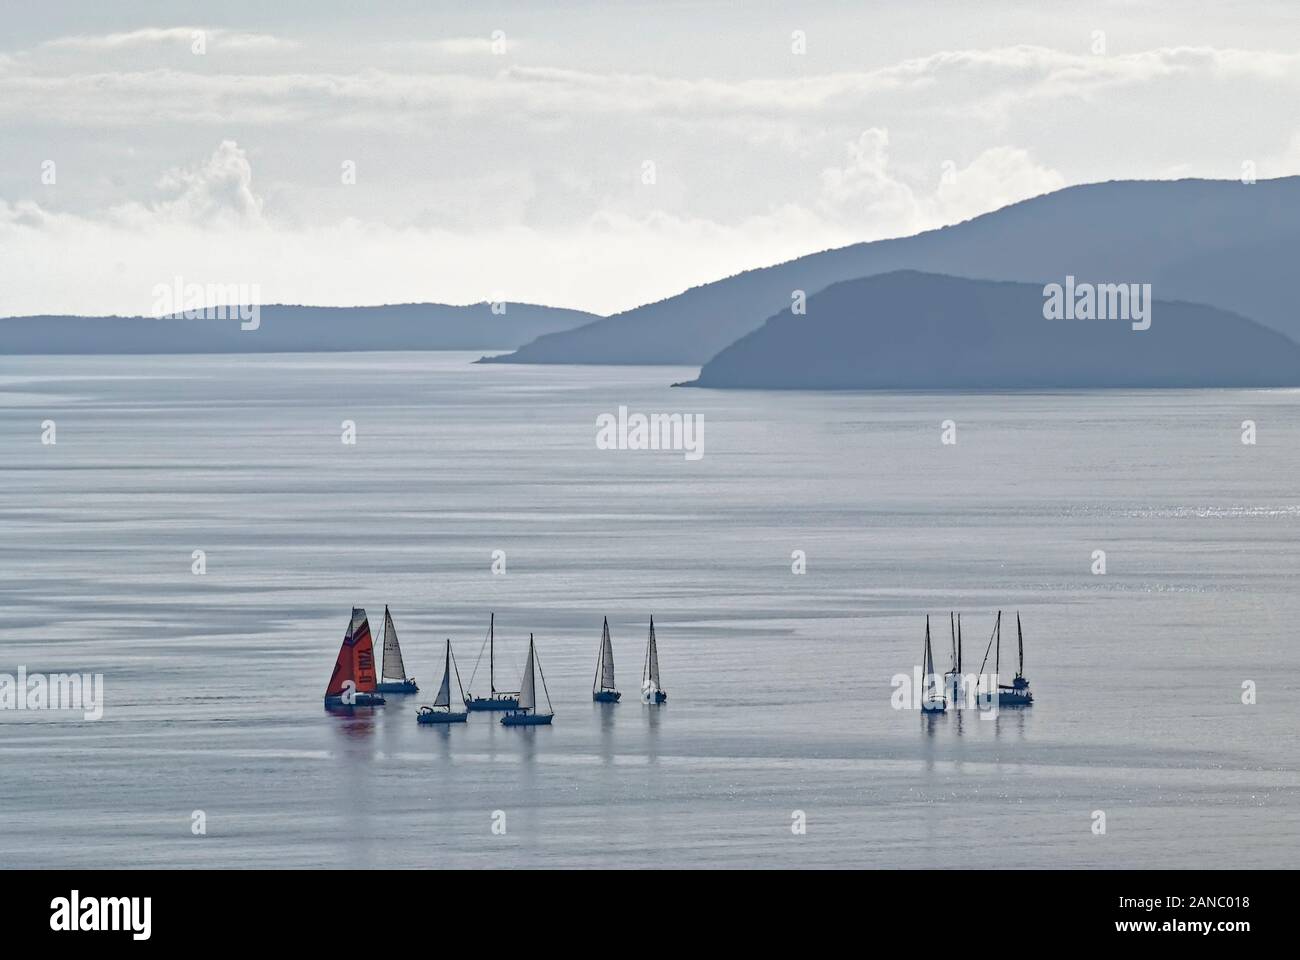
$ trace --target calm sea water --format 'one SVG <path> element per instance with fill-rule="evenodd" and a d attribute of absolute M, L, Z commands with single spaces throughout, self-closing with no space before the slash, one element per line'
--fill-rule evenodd
<path fill-rule="evenodd" d="M 1293 866 L 1300 835 L 1298 756 L 1300 392 L 1285 391 L 1118 392 L 1002 395 L 719 392 L 667 388 L 689 369 L 475 366 L 464 353 L 205 357 L 0 358 L 0 670 L 103 672 L 107 707 L 97 723 L 57 714 L 0 711 L 0 856 L 5 866 L 687 866 Z M 1020 611 L 1035 707 L 994 717 L 952 713 L 932 720 L 890 707 L 890 677 L 918 665 L 928 612 L 941 668 L 948 666 L 948 610 L 962 611 L 967 667 L 978 667 L 998 608 L 1005 610 L 1004 667 Z M 506 730 L 488 713 L 450 730 L 418 727 L 415 706 L 433 697 L 448 636 L 467 682 L 494 609 L 503 686 L 516 687 L 529 631 L 535 633 L 556 718 L 552 728 Z M 388 603 L 421 694 L 345 718 L 325 713 L 320 700 L 353 604 L 366 607 L 377 635 Z M 706 455 L 595 449 L 595 417 L 622 404 L 634 411 L 702 413 Z M 602 616 L 610 617 L 622 704 L 593 705 L 590 692 Z M 648 619 L 654 613 L 668 705 L 651 709 L 637 698 Z M 957 445 L 940 444 L 942 420 L 957 422 Z M 1241 444 L 1242 420 L 1257 421 L 1258 444 Z M 356 422 L 356 445 L 341 443 L 341 421 Z M 40 443 L 45 419 L 56 421 L 57 444 Z M 206 551 L 206 575 L 192 573 L 192 551 Z M 807 553 L 807 574 L 791 573 L 794 550 Z M 1094 550 L 1106 551 L 1106 575 L 1092 574 Z M 506 574 L 491 573 L 494 550 L 506 552 Z M 1257 684 L 1257 704 L 1242 704 L 1243 682 Z M 806 814 L 807 834 L 791 832 L 793 811 Z M 1106 812 L 1106 835 L 1093 834 L 1094 811 Z"/>

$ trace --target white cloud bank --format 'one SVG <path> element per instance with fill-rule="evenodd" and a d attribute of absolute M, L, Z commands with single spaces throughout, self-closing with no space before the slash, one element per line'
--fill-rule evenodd
<path fill-rule="evenodd" d="M 180 275 L 190 282 L 258 284 L 267 303 L 358 304 L 428 300 L 469 303 L 494 298 L 578 307 L 604 313 L 625 309 L 746 269 L 861 240 L 901 235 L 959 220 L 983 211 L 989 196 L 1009 203 L 1063 185 L 1062 177 L 1033 163 L 1023 151 L 991 149 L 928 193 L 920 193 L 890 177 L 886 131 L 873 129 L 848 146 L 848 165 L 823 171 L 823 189 L 815 210 L 792 203 L 730 224 L 654 211 L 638 215 L 604 209 L 573 225 L 544 231 L 520 225 L 469 231 L 383 224 L 350 218 L 328 225 L 286 224 L 269 215 L 256 189 L 248 155 L 233 141 L 223 141 L 202 164 L 166 171 L 158 181 L 159 199 L 123 203 L 97 217 L 51 212 L 34 203 L 0 204 L 0 246 L 10 253 L 0 261 L 0 312 L 6 315 L 46 312 L 138 314 L 148 312 L 153 285 Z"/>
<path fill-rule="evenodd" d="M 54 39 L 0 58 L 0 124 L 20 148 L 0 170 L 0 312 L 146 312 L 152 287 L 177 275 L 199 283 L 257 283 L 267 301 L 346 304 L 428 300 L 471 303 L 495 295 L 611 313 L 743 270 L 847 243 L 903 235 L 953 222 L 1073 183 L 1114 177 L 1235 176 L 1248 159 L 1264 178 L 1300 170 L 1293 105 L 1300 94 L 1300 53 L 1177 45 L 1104 57 L 1025 43 L 977 50 L 948 50 L 869 68 L 792 70 L 789 61 L 744 71 L 664 76 L 631 65 L 602 70 L 577 56 L 569 66 L 545 60 L 546 40 L 522 44 L 537 63 L 495 53 L 490 38 L 452 32 L 322 48 L 309 38 L 210 27 L 206 55 L 191 54 L 194 27 L 163 27 Z M 59 184 L 44 187 L 35 174 L 46 157 L 59 160 Z M 342 185 L 339 165 L 356 161 L 357 184 Z M 657 167 L 652 187 L 641 178 L 647 160 Z"/>

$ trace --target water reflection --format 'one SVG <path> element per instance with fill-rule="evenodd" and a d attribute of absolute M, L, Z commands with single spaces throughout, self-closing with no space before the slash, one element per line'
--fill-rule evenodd
<path fill-rule="evenodd" d="M 934 738 L 936 727 L 947 719 L 947 712 L 920 711 L 922 730 L 928 738 Z"/>
<path fill-rule="evenodd" d="M 607 765 L 613 765 L 616 751 L 615 740 L 615 715 L 617 708 L 617 703 L 593 702 L 593 707 L 598 716 L 598 725 L 600 733 L 600 754 L 602 762 Z"/>
<path fill-rule="evenodd" d="M 338 706 L 327 706 L 324 711 L 338 722 L 330 724 L 335 733 L 349 739 L 367 739 L 372 736 L 376 727 L 376 707 Z"/>
<path fill-rule="evenodd" d="M 998 710 L 994 717 L 994 733 L 995 739 L 1001 739 L 1004 728 L 1009 735 L 1013 735 L 1018 739 L 1023 739 L 1025 728 L 1025 717 L 1026 711 L 1022 708 L 1003 708 Z"/>
<path fill-rule="evenodd" d="M 661 719 L 661 711 L 666 709 L 666 704 L 643 704 L 643 712 L 648 713 L 646 733 L 645 751 L 648 762 L 652 764 L 659 758 L 658 748 Z"/>

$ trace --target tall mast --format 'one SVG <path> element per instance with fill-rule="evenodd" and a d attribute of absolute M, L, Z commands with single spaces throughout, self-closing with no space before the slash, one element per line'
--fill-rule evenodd
<path fill-rule="evenodd" d="M 962 668 L 962 644 L 961 635 L 960 616 L 957 619 L 957 671 L 960 675 Z"/>
<path fill-rule="evenodd" d="M 956 669 L 956 641 L 955 636 L 954 613 L 950 610 L 950 632 L 952 644 L 951 655 L 951 662 L 954 673 Z"/>
<path fill-rule="evenodd" d="M 995 675 L 1000 675 L 1000 623 L 1001 613 L 999 609 L 995 625 L 996 646 L 995 665 Z"/>
<path fill-rule="evenodd" d="M 542 681 L 544 694 L 547 700 L 549 710 L 551 715 L 554 715 L 553 706 L 549 698 L 549 692 L 547 688 L 543 669 L 541 668 L 540 661 L 534 654 L 536 661 L 537 671 Z M 534 707 L 534 713 L 538 712 Z"/>
<path fill-rule="evenodd" d="M 1023 637 L 1021 629 L 1020 617 L 1017 611 L 1017 628 L 1019 656 L 1019 661 L 1017 677 L 1023 676 Z"/>
<path fill-rule="evenodd" d="M 494 611 L 490 615 L 490 636 L 489 643 L 490 665 L 490 691 L 493 696 L 495 694 L 494 675 Z"/>

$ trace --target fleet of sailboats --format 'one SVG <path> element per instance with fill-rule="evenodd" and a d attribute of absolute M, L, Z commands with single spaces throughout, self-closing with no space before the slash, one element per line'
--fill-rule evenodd
<path fill-rule="evenodd" d="M 386 604 L 385 609 L 382 668 L 377 689 L 378 693 L 416 693 L 419 689 L 415 679 L 406 677 L 399 642 L 390 611 Z"/>
<path fill-rule="evenodd" d="M 458 670 L 455 665 L 450 638 L 446 643 L 444 674 L 438 693 L 432 706 L 421 706 L 417 714 L 418 723 L 425 724 L 466 722 L 469 710 L 457 711 L 452 710 L 451 687 L 451 679 L 454 670 L 460 703 L 465 700 L 463 688 L 461 688 Z"/>
<path fill-rule="evenodd" d="M 528 653 L 517 701 L 517 708 L 501 716 L 501 724 L 508 726 L 549 725 L 554 716 L 540 663 L 537 657 L 532 633 L 530 635 Z M 541 683 L 547 706 L 546 712 L 542 713 L 538 707 L 537 694 L 537 681 L 540 677 Z"/>
<path fill-rule="evenodd" d="M 951 666 L 945 673 L 942 695 L 935 689 L 929 623 L 927 618 L 925 646 L 923 652 L 922 681 L 918 692 L 921 710 L 928 713 L 943 712 L 942 700 L 947 700 L 955 706 L 983 706 L 991 702 L 994 694 L 991 686 L 996 678 L 997 707 L 1028 707 L 1034 703 L 1034 697 L 1024 673 L 1024 642 L 1020 616 L 1017 612 L 1018 665 L 1012 683 L 1002 683 L 1000 672 L 1001 625 L 1002 613 L 998 611 L 979 673 L 968 677 L 963 671 L 962 627 L 960 615 L 950 614 Z M 991 654 L 994 659 L 994 671 L 991 676 L 984 673 Z"/>
<path fill-rule="evenodd" d="M 621 694 L 615 686 L 613 653 L 607 618 L 605 617 L 602 630 L 602 637 L 598 653 L 592 696 L 593 701 L 615 703 L 620 700 Z"/>
<path fill-rule="evenodd" d="M 446 640 L 443 677 L 433 704 L 420 707 L 416 717 L 421 724 L 444 724 L 465 722 L 470 711 L 502 711 L 501 724 L 508 726 L 551 725 L 554 713 L 533 634 L 529 636 L 528 652 L 518 691 L 499 691 L 495 685 L 495 613 L 490 616 L 487 639 L 489 696 L 477 698 L 463 687 L 450 640 Z M 323 700 L 330 710 L 385 704 L 383 693 L 412 693 L 419 690 L 414 678 L 406 677 L 402 654 L 390 609 L 385 605 L 382 668 L 376 673 L 373 642 L 365 609 L 354 606 Z M 964 675 L 961 616 L 950 613 L 951 661 L 941 680 L 935 671 L 929 615 L 926 619 L 919 704 L 923 714 L 945 713 L 949 702 L 958 707 L 967 700 L 970 679 Z M 1000 683 L 1001 631 L 1002 613 L 999 609 L 979 673 L 982 678 L 990 655 L 994 655 L 998 707 L 1028 707 L 1035 701 L 1024 673 L 1024 640 L 1020 614 L 1016 616 L 1018 662 L 1012 683 Z M 604 617 L 592 689 L 592 701 L 616 704 L 622 697 L 615 683 L 613 652 L 608 620 Z M 642 701 L 648 704 L 664 704 L 669 696 L 662 685 L 654 621 L 651 615 L 642 676 Z M 482 648 L 471 679 L 472 686 L 483 654 Z M 455 702 L 463 703 L 465 710 L 452 709 Z M 451 695 L 454 676 L 457 696 Z"/>

